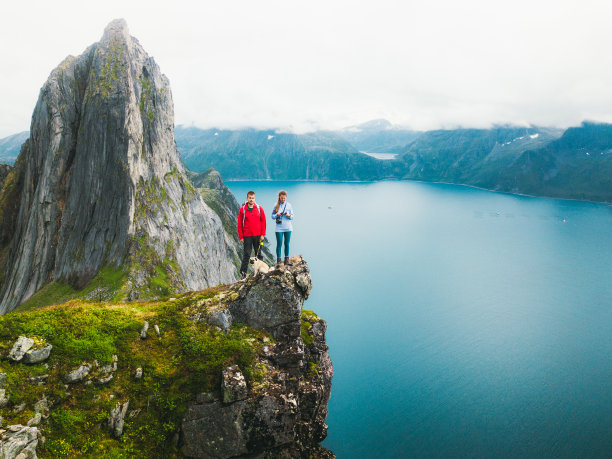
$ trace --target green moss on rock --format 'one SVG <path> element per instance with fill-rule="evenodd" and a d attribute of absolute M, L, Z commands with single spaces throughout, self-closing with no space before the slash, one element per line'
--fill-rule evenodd
<path fill-rule="evenodd" d="M 13 312 L 0 317 L 0 355 L 6 355 L 19 335 L 36 336 L 40 342 L 51 343 L 54 349 L 45 364 L 28 365 L 0 360 L 0 371 L 8 374 L 6 388 L 11 397 L 9 405 L 0 410 L 5 425 L 26 422 L 34 416 L 34 403 L 46 396 L 51 406 L 50 416 L 41 426 L 47 441 L 36 449 L 40 457 L 173 457 L 181 455 L 172 440 L 178 429 L 188 403 L 196 393 L 213 391 L 220 386 L 222 370 L 230 365 L 239 364 L 249 386 L 261 378 L 262 367 L 257 361 L 263 354 L 263 344 L 272 340 L 268 334 L 245 325 L 235 324 L 226 335 L 215 327 L 189 320 L 186 312 L 194 303 L 213 298 L 223 292 L 223 286 L 201 292 L 191 292 L 171 301 L 120 303 L 102 303 L 74 300 L 60 306 L 52 306 L 19 313 Z M 78 383 L 65 387 L 63 377 L 84 362 L 98 361 L 100 365 L 111 364 L 113 354 L 118 357 L 118 367 L 111 382 L 104 385 Z M 123 436 L 119 440 L 111 437 L 107 424 L 109 412 L 117 403 L 130 399 Z M 145 320 L 161 329 L 159 338 L 153 333 L 146 339 L 140 339 L 140 331 Z M 30 378 L 48 375 L 44 384 L 32 383 Z M 26 403 L 26 408 L 18 414 L 13 411 L 15 405 Z M 143 368 L 143 377 L 137 380 L 134 375 L 137 368 Z"/>
<path fill-rule="evenodd" d="M 128 274 L 123 270 L 115 268 L 110 265 L 101 269 L 93 280 L 83 289 L 77 290 L 70 286 L 69 284 L 57 281 L 49 283 L 42 288 L 31 297 L 16 308 L 15 311 L 25 311 L 44 306 L 64 303 L 70 300 L 75 299 L 117 300 L 123 298 L 123 288 Z"/>

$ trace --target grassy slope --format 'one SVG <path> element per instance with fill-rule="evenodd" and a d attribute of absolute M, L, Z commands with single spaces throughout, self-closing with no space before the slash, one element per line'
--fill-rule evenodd
<path fill-rule="evenodd" d="M 173 300 L 122 303 L 73 300 L 61 305 L 39 307 L 25 312 L 13 312 L 0 317 L 0 373 L 8 373 L 7 392 L 10 397 L 9 405 L 0 410 L 4 425 L 24 424 L 34 416 L 33 405 L 45 395 L 51 404 L 50 416 L 42 425 L 47 442 L 36 449 L 40 457 L 66 458 L 79 457 L 182 457 L 172 440 L 189 401 L 195 399 L 195 394 L 216 390 L 220 387 L 222 369 L 233 364 L 239 364 L 252 391 L 256 393 L 266 388 L 266 367 L 258 362 L 263 357 L 262 344 L 274 341 L 267 333 L 236 323 L 227 335 L 206 324 L 193 322 L 187 318 L 204 300 L 215 302 L 227 287 L 220 286 L 199 292 L 184 293 Z M 84 362 L 92 363 L 95 358 L 101 365 L 110 364 L 113 355 L 118 355 L 118 368 L 111 383 L 103 385 L 81 383 L 66 387 L 62 379 L 69 372 Z M 30 365 L 11 362 L 5 358 L 19 335 L 24 335 L 53 345 L 51 356 L 44 364 Z M 109 410 L 129 398 L 129 410 L 123 436 L 118 440 L 111 437 L 107 424 Z M 307 344 L 312 342 L 312 323 L 320 319 L 311 311 L 303 310 L 302 337 Z M 151 324 L 148 339 L 141 340 L 139 334 L 145 319 Z M 50 375 L 45 385 L 28 382 L 28 378 L 44 375 Z M 143 369 L 143 378 L 138 380 L 133 377 L 138 366 Z M 26 403 L 25 411 L 14 413 L 13 407 Z M 161 336 L 157 337 L 152 329 L 156 323 L 161 328 Z M 308 372 L 318 372 L 318 366 L 310 362 Z"/>
<path fill-rule="evenodd" d="M 5 425 L 24 423 L 33 417 L 33 404 L 45 395 L 54 405 L 49 419 L 44 426 L 47 443 L 38 449 L 40 457 L 132 457 L 181 456 L 171 441 L 188 402 L 197 394 L 219 388 L 222 369 L 234 363 L 240 365 L 251 388 L 263 379 L 262 371 L 256 362 L 264 342 L 272 339 L 263 332 L 237 324 L 227 335 L 206 324 L 195 324 L 182 312 L 202 300 L 215 297 L 224 286 L 203 291 L 184 294 L 174 301 L 119 303 L 100 303 L 74 300 L 60 306 L 50 306 L 19 313 L 14 312 L 0 318 L 0 356 L 6 356 L 16 338 L 21 335 L 37 338 L 54 346 L 47 364 L 29 365 L 0 360 L 0 372 L 8 373 L 7 391 L 10 395 L 10 405 L 0 410 Z M 118 370 L 111 382 L 104 386 L 76 384 L 66 389 L 61 377 L 85 361 L 92 362 L 96 358 L 101 365 L 110 363 L 114 353 L 118 356 Z M 119 441 L 110 437 L 106 421 L 111 407 L 130 398 L 129 410 L 141 410 L 137 416 L 127 417 L 124 434 Z M 151 324 L 149 338 L 142 341 L 138 335 L 145 319 Z M 49 373 L 47 384 L 39 385 L 28 382 L 28 378 Z M 26 402 L 26 411 L 14 414 L 12 407 Z M 133 376 L 137 367 L 143 368 L 144 377 L 137 381 Z M 153 331 L 153 324 L 159 324 L 162 337 L 157 337 Z"/>

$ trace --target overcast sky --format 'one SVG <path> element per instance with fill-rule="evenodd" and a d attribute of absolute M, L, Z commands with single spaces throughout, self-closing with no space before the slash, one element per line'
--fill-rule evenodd
<path fill-rule="evenodd" d="M 496 123 L 530 124 L 566 127 L 586 119 L 612 122 L 612 1 L 524 0 L 503 1 L 489 0 L 351 0 L 163 1 L 19 1 L 3 4 L 0 19 L 0 137 L 27 130 L 39 90 L 53 68 L 69 54 L 80 55 L 86 47 L 100 39 L 107 23 L 120 16 L 126 19 L 130 30 L 169 78 L 174 96 L 176 124 L 229 128 L 248 126 L 285 129 L 300 132 L 320 128 L 335 129 L 381 117 L 414 129 L 486 127 Z"/>

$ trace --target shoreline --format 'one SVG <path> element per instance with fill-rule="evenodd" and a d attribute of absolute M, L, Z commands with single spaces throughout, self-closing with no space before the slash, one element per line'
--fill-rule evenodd
<path fill-rule="evenodd" d="M 534 195 L 497 190 L 490 189 L 474 185 L 453 183 L 452 182 L 432 181 L 412 179 L 403 179 L 387 178 L 389 179 L 369 180 L 324 180 L 302 179 L 223 179 L 224 182 L 298 182 L 321 183 L 367 183 L 390 182 L 413 182 L 429 184 L 438 184 L 465 187 L 485 191 L 513 196 L 533 198 L 548 199 L 587 203 L 604 205 L 612 208 L 612 202 L 602 201 L 596 201 L 573 198 L 558 197 L 541 195 Z"/>

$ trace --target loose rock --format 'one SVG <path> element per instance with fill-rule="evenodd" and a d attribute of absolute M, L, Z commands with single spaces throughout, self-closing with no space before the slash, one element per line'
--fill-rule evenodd
<path fill-rule="evenodd" d="M 246 399 L 248 395 L 248 391 L 245 378 L 237 365 L 234 365 L 223 371 L 222 390 L 224 403 L 231 403 L 240 400 Z"/>
<path fill-rule="evenodd" d="M 143 375 L 143 371 L 141 367 L 140 367 L 136 369 L 135 375 L 135 379 L 141 379 Z"/>
<path fill-rule="evenodd" d="M 42 362 L 47 359 L 50 355 L 53 345 L 49 344 L 41 349 L 36 350 L 30 349 L 23 357 L 23 362 L 30 364 L 36 364 Z"/>
<path fill-rule="evenodd" d="M 8 403 L 10 396 L 6 394 L 6 390 L 4 389 L 0 389 L 0 408 L 1 408 L 5 407 Z"/>
<path fill-rule="evenodd" d="M 26 352 L 30 350 L 34 344 L 34 340 L 30 339 L 25 336 L 20 336 L 14 344 L 9 354 L 8 358 L 14 361 L 18 361 L 22 360 Z"/>
<path fill-rule="evenodd" d="M 142 339 L 146 339 L 147 337 L 147 332 L 149 328 L 149 324 L 148 321 L 145 321 L 142 329 L 140 334 L 140 338 Z"/>
<path fill-rule="evenodd" d="M 8 459 L 37 459 L 36 448 L 38 442 L 38 429 L 35 427 L 29 427 L 21 425 L 12 425 L 7 427 L 7 431 L 0 436 L 0 457 Z"/>
<path fill-rule="evenodd" d="M 211 325 L 221 328 L 225 333 L 229 332 L 232 322 L 232 317 L 230 313 L 227 309 L 219 309 L 215 308 L 210 310 L 206 312 L 206 322 Z"/>
<path fill-rule="evenodd" d="M 154 326 L 154 328 L 155 332 L 158 337 L 160 337 L 161 336 L 159 327 L 156 323 Z"/>
<path fill-rule="evenodd" d="M 116 438 L 120 438 L 123 432 L 125 416 L 129 406 L 129 399 L 122 405 L 119 401 L 115 408 L 111 410 L 108 425 L 111 432 Z"/>
<path fill-rule="evenodd" d="M 35 403 L 34 408 L 35 412 L 44 414 L 49 411 L 49 406 L 48 401 L 46 397 L 43 397 L 42 399 Z"/>
<path fill-rule="evenodd" d="M 65 377 L 65 382 L 69 384 L 80 382 L 84 380 L 89 374 L 91 370 L 91 366 L 89 364 L 85 364 L 76 369 L 69 373 Z"/>
<path fill-rule="evenodd" d="M 109 382 L 113 379 L 113 374 L 109 374 L 108 376 L 101 378 L 96 379 L 96 383 L 99 385 L 103 385 L 108 383 Z"/>

